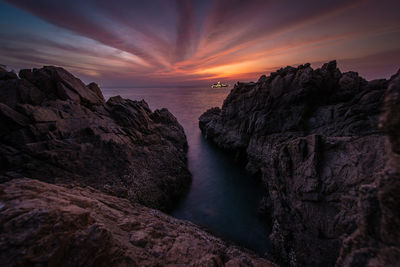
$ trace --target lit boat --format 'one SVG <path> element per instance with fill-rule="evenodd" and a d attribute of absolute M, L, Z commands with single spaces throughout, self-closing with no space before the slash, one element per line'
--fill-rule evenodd
<path fill-rule="evenodd" d="M 228 85 L 226 84 L 222 84 L 222 83 L 218 81 L 217 83 L 212 85 L 211 88 L 215 88 L 228 87 Z"/>

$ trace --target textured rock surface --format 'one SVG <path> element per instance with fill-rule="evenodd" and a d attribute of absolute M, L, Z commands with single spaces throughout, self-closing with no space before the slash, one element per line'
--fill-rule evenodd
<path fill-rule="evenodd" d="M 0 266 L 233 266 L 273 266 L 270 262 L 214 237 L 191 223 L 172 218 L 158 211 L 131 203 L 127 200 L 108 195 L 89 187 L 83 188 L 79 187 L 67 188 L 29 179 L 15 179 L 0 185 Z"/>
<path fill-rule="evenodd" d="M 276 259 L 285 265 L 316 266 L 332 266 L 338 257 L 343 238 L 354 232 L 359 217 L 357 203 L 361 185 L 374 182 L 384 167 L 384 135 L 377 125 L 385 90 L 389 83 L 385 80 L 376 80 L 368 82 L 353 72 L 341 73 L 337 66 L 334 60 L 313 71 L 308 63 L 297 68 L 287 67 L 272 74 L 268 77 L 262 76 L 257 83 L 244 84 L 238 83 L 223 103 L 222 109 L 214 108 L 204 113 L 199 120 L 199 125 L 204 135 L 220 147 L 232 151 L 237 159 L 244 162 L 248 171 L 261 177 L 268 191 L 259 209 L 268 216 L 273 227 L 270 237 Z"/>
<path fill-rule="evenodd" d="M 110 98 L 106 103 L 98 86 L 93 83 L 86 86 L 78 79 L 63 69 L 54 67 L 45 67 L 41 69 L 21 70 L 19 77 L 0 68 L 0 183 L 14 178 L 23 177 L 35 178 L 52 183 L 89 185 L 102 191 L 156 208 L 166 210 L 171 207 L 175 200 L 184 194 L 191 181 L 186 159 L 187 143 L 183 129 L 172 114 L 163 109 L 152 112 L 144 101 L 125 100 L 118 96 Z"/>
<path fill-rule="evenodd" d="M 381 120 L 381 128 L 386 132 L 388 137 L 386 143 L 386 167 L 379 180 L 374 183 L 362 186 L 358 205 L 359 213 L 358 227 L 357 231 L 346 240 L 341 250 L 341 254 L 337 262 L 337 266 L 400 266 L 400 70 L 391 80 L 387 92 L 385 93 L 384 110 Z"/>

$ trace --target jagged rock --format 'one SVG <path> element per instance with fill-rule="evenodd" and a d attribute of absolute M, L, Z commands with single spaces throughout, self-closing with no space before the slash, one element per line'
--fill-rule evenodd
<path fill-rule="evenodd" d="M 301 266 L 333 266 L 338 256 L 343 239 L 354 232 L 358 218 L 357 201 L 360 194 L 360 186 L 375 181 L 384 167 L 384 134 L 377 126 L 385 90 L 389 84 L 385 79 L 368 82 L 353 72 L 341 73 L 336 66 L 336 61 L 332 61 L 315 70 L 308 63 L 297 68 L 287 67 L 260 79 L 257 83 L 248 84 L 238 83 L 225 100 L 221 110 L 214 109 L 203 114 L 199 119 L 199 126 L 206 137 L 219 146 L 232 152 L 237 159 L 244 162 L 248 171 L 262 179 L 266 192 L 262 202 L 265 206 L 259 209 L 269 212 L 264 216 L 269 217 L 272 228 L 271 241 L 275 258 L 284 265 Z"/>
<path fill-rule="evenodd" d="M 105 102 L 105 100 L 100 88 L 99 87 L 96 83 L 93 82 L 87 85 L 87 87 L 91 90 L 104 102 Z"/>
<path fill-rule="evenodd" d="M 98 86 L 93 83 L 86 86 L 78 79 L 63 69 L 54 67 L 45 67 L 41 69 L 19 71 L 21 79 L 9 73 L 8 79 L 0 81 L 0 183 L 18 177 L 34 178 L 53 183 L 89 185 L 102 191 L 156 208 L 166 210 L 170 208 L 176 200 L 184 194 L 191 181 L 186 159 L 187 143 L 183 129 L 172 114 L 165 109 L 152 112 L 145 101 L 133 101 L 116 97 L 110 98 L 106 103 Z"/>
<path fill-rule="evenodd" d="M 18 78 L 16 74 L 14 72 L 10 72 L 5 69 L 1 67 L 0 68 L 0 80 L 5 80 L 14 79 Z"/>
<path fill-rule="evenodd" d="M 49 96 L 58 99 L 65 100 L 69 99 L 80 103 L 87 104 L 96 105 L 104 103 L 104 97 L 100 94 L 92 89 L 85 86 L 82 81 L 81 81 L 65 70 L 59 67 L 47 66 L 40 69 L 26 70 L 21 70 L 19 74 L 20 77 L 30 82 Z"/>
<path fill-rule="evenodd" d="M 385 96 L 383 111 L 381 118 L 381 128 L 387 133 L 386 148 L 386 157 L 387 163 L 384 171 L 378 180 L 371 184 L 362 186 L 358 206 L 359 213 L 358 228 L 354 233 L 344 241 L 340 256 L 337 262 L 336 266 L 399 266 L 400 262 L 400 116 L 400 71 L 391 78 Z"/>
<path fill-rule="evenodd" d="M 0 266 L 260 266 L 275 266 L 268 261 L 213 236 L 191 223 L 175 219 L 155 210 L 131 203 L 127 200 L 104 194 L 90 187 L 75 187 L 67 188 L 26 178 L 16 179 L 0 185 Z"/>

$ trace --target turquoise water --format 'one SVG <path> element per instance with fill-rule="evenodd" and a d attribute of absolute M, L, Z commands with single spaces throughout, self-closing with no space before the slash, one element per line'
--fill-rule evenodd
<path fill-rule="evenodd" d="M 165 107 L 174 114 L 185 129 L 189 146 L 188 157 L 189 168 L 193 176 L 191 188 L 188 194 L 170 215 L 174 217 L 187 220 L 207 228 L 212 232 L 245 247 L 249 248 L 261 254 L 267 252 L 269 248 L 268 238 L 269 230 L 266 224 L 260 221 L 257 215 L 257 205 L 263 191 L 262 186 L 248 176 L 242 167 L 236 165 L 228 155 L 208 143 L 203 137 L 198 127 L 198 117 L 210 107 L 221 106 L 230 89 L 226 88 L 215 89 L 207 88 L 107 88 L 102 90 L 107 100 L 110 96 L 118 95 L 134 100 L 144 99 L 152 109 Z"/>

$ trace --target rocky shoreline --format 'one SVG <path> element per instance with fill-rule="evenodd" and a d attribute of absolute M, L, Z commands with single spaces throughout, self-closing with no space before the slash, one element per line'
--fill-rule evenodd
<path fill-rule="evenodd" d="M 294 266 L 334 266 L 384 266 L 392 264 L 399 259 L 399 211 L 400 204 L 398 191 L 399 151 L 398 135 L 399 131 L 398 108 L 399 83 L 400 71 L 389 80 L 380 79 L 368 82 L 354 72 L 342 73 L 336 66 L 336 62 L 332 61 L 315 70 L 309 64 L 281 69 L 267 77 L 263 76 L 255 83 L 238 83 L 223 103 L 222 109 L 214 108 L 207 111 L 199 119 L 199 125 L 205 137 L 221 148 L 231 152 L 237 160 L 245 164 L 250 173 L 261 178 L 267 192 L 259 208 L 274 226 L 270 237 L 273 247 L 272 255 L 279 264 Z M 385 239 L 379 233 L 392 230 L 394 235 Z M 382 104 L 385 103 L 385 112 L 382 116 Z M 378 127 L 379 117 L 382 121 L 382 127 Z M 388 137 L 391 143 L 385 148 Z M 388 162 L 392 162 L 392 167 L 388 167 Z"/>
<path fill-rule="evenodd" d="M 1 155 L 1 163 L 0 180 L 4 182 L 13 178 L 26 177 L 42 180 L 46 182 L 81 185 L 88 185 L 107 193 L 162 210 L 168 210 L 187 190 L 191 181 L 191 176 L 187 166 L 186 154 L 187 150 L 186 136 L 182 127 L 168 110 L 163 109 L 152 112 L 145 101 L 133 101 L 116 96 L 111 98 L 106 102 L 98 86 L 93 83 L 86 86 L 79 80 L 63 69 L 54 67 L 45 67 L 41 69 L 21 70 L 18 77 L 3 70 L 3 78 L 0 85 L 0 122 L 2 126 L 0 147 Z"/>
<path fill-rule="evenodd" d="M 106 102 L 98 86 L 93 83 L 87 85 L 62 68 L 48 66 L 40 69 L 21 70 L 19 75 L 0 69 L 0 266 L 184 266 L 274 266 L 271 262 L 252 253 L 213 236 L 191 223 L 175 219 L 160 211 L 167 211 L 185 194 L 191 183 L 191 177 L 187 164 L 187 141 L 182 127 L 167 109 L 151 111 L 146 102 L 124 99 L 118 96 L 112 97 Z"/>
<path fill-rule="evenodd" d="M 272 262 L 214 236 L 191 223 L 175 219 L 165 214 L 188 189 L 191 179 L 187 164 L 187 143 L 183 128 L 167 109 L 151 111 L 145 102 L 113 97 L 106 102 L 98 86 L 93 83 L 86 85 L 62 68 L 48 66 L 40 69 L 23 70 L 17 75 L 0 68 L 0 265 L 5 266 L 38 265 L 59 266 L 158 266 L 162 265 L 219 266 L 274 266 Z M 223 107 L 210 109 L 200 117 L 199 126 L 206 137 L 218 146 L 229 151 L 255 176 L 260 178 L 267 191 L 259 209 L 273 227 L 270 238 L 273 247 L 272 256 L 276 262 L 284 266 L 395 266 L 400 260 L 400 118 L 400 71 L 389 80 L 366 81 L 354 72 L 341 73 L 333 61 L 313 70 L 309 64 L 281 69 L 268 77 L 262 76 L 257 83 L 238 83 L 224 102 Z"/>

